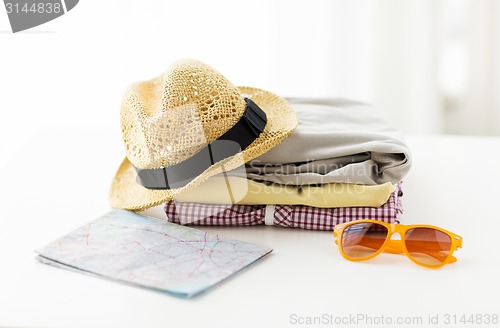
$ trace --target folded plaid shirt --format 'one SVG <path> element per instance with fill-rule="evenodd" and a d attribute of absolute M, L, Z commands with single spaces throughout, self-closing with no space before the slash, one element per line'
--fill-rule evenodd
<path fill-rule="evenodd" d="M 299 205 L 228 205 L 208 204 L 170 201 L 166 203 L 164 208 L 169 222 L 191 225 L 236 226 L 269 225 L 316 230 L 332 230 L 336 224 L 362 219 L 372 219 L 390 223 L 398 223 L 399 217 L 403 210 L 400 199 L 402 195 L 401 186 L 400 183 L 385 204 L 378 208 L 366 207 L 321 208 Z"/>

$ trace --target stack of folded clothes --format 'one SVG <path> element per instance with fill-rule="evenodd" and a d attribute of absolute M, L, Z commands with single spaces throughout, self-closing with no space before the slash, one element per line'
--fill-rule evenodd
<path fill-rule="evenodd" d="M 411 154 L 400 134 L 387 120 L 381 112 L 363 103 L 337 99 L 295 99 L 288 99 L 296 111 L 300 124 L 288 138 L 261 156 L 247 163 L 244 170 L 235 170 L 210 178 L 196 188 L 183 192 L 164 205 L 169 221 L 183 224 L 200 225 L 256 225 L 261 224 L 319 230 L 331 230 L 337 224 L 360 219 L 373 219 L 396 224 L 402 211 L 401 200 L 401 181 L 411 167 Z"/>

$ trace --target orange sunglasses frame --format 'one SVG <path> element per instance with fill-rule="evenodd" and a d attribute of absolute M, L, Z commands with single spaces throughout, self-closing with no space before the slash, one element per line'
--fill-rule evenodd
<path fill-rule="evenodd" d="M 334 228 L 334 232 L 335 244 L 337 244 L 342 255 L 346 259 L 352 261 L 364 261 L 375 257 L 381 253 L 386 252 L 394 254 L 400 254 L 404 253 L 412 262 L 425 267 L 435 269 L 442 267 L 446 264 L 456 262 L 457 260 L 453 255 L 454 251 L 462 247 L 462 237 L 456 234 L 441 228 L 435 226 L 418 224 L 412 225 L 392 224 L 375 220 L 359 220 L 336 225 Z M 449 253 L 442 263 L 431 265 L 419 262 L 412 257 L 406 248 L 405 237 L 407 231 L 414 228 L 431 228 L 447 234 L 451 239 L 451 245 Z M 346 255 L 340 242 L 345 229 L 348 227 L 360 223 L 373 223 L 381 225 L 388 229 L 388 233 L 386 239 L 380 249 L 373 254 L 365 257 L 357 258 L 350 257 Z M 399 233 L 401 239 L 399 240 L 390 239 L 394 233 Z"/>

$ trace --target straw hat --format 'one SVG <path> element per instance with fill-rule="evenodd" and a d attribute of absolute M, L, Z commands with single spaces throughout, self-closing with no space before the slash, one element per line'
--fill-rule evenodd
<path fill-rule="evenodd" d="M 166 202 L 182 191 L 195 187 L 211 176 L 234 169 L 266 152 L 286 138 L 297 126 L 298 120 L 291 106 L 282 98 L 270 92 L 250 87 L 236 87 L 210 66 L 196 60 L 181 60 L 173 63 L 165 74 L 151 80 L 133 84 L 126 90 L 121 107 L 121 128 L 127 156 L 121 164 L 113 179 L 110 191 L 110 204 L 116 208 L 138 211 Z"/>

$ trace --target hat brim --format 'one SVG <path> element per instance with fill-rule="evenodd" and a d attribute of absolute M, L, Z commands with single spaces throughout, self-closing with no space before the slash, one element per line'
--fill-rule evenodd
<path fill-rule="evenodd" d="M 115 175 L 111 185 L 109 196 L 111 207 L 135 211 L 141 211 L 151 207 L 156 206 L 171 200 L 183 190 L 192 189 L 212 176 L 235 169 L 241 165 L 263 154 L 284 140 L 298 125 L 298 119 L 292 107 L 285 99 L 265 90 L 249 87 L 238 87 L 242 96 L 252 100 L 267 114 L 267 124 L 261 135 L 239 154 L 233 156 L 211 166 L 182 188 L 163 190 L 148 189 L 137 183 L 135 169 L 127 158 L 123 160 Z"/>

